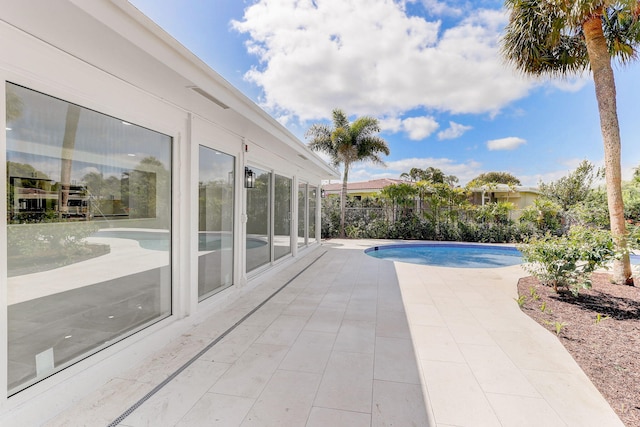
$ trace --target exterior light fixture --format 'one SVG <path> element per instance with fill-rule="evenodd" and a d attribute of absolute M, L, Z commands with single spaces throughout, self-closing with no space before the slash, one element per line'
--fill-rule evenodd
<path fill-rule="evenodd" d="M 254 188 L 255 186 L 256 173 L 247 167 L 245 167 L 245 172 L 244 187 L 247 188 Z"/>
<path fill-rule="evenodd" d="M 325 198 L 326 197 L 326 193 L 325 189 L 321 189 L 321 198 Z"/>

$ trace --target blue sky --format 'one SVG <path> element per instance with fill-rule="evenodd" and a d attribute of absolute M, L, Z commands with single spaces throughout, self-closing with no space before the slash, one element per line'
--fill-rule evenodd
<path fill-rule="evenodd" d="M 414 167 L 436 167 L 459 178 L 462 185 L 482 172 L 509 171 L 527 185 L 553 181 L 571 171 L 585 158 L 598 166 L 603 164 L 603 149 L 592 77 L 587 74 L 567 80 L 536 80 L 518 75 L 505 65 L 498 52 L 499 38 L 507 19 L 502 1 L 372 0 L 133 0 L 130 2 L 304 141 L 305 132 L 311 124 L 329 120 L 333 108 L 341 108 L 353 118 L 366 114 L 378 118 L 391 151 L 384 168 L 365 163 L 356 165 L 349 175 L 352 182 L 385 177 L 394 178 Z M 640 119 L 637 107 L 640 97 L 640 64 L 625 66 L 614 65 L 618 97 L 618 112 L 621 130 L 623 178 L 630 178 L 634 168 L 640 166 Z"/>

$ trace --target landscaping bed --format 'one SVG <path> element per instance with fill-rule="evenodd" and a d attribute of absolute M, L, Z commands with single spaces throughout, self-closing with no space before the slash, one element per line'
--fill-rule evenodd
<path fill-rule="evenodd" d="M 520 279 L 518 284 L 519 302 L 523 311 L 541 325 L 555 334 L 619 416 L 627 427 L 640 426 L 640 288 L 628 286 L 611 284 L 609 274 L 596 273 L 592 275 L 593 287 L 589 290 L 581 290 L 579 296 L 575 297 L 568 292 L 558 294 L 550 287 L 541 285 L 535 277 L 527 277 Z"/>

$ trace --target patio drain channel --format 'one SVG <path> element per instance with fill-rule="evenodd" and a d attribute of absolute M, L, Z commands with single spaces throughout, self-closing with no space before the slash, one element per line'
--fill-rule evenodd
<path fill-rule="evenodd" d="M 327 253 L 326 250 L 299 272 L 263 301 L 244 316 L 237 322 L 219 336 L 159 384 L 114 420 L 106 427 L 115 427 L 144 403 L 164 387 L 214 346 L 251 316 L 308 269 Z"/>

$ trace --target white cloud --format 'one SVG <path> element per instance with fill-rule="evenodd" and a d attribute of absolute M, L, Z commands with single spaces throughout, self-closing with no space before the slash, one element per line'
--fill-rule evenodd
<path fill-rule="evenodd" d="M 487 147 L 490 151 L 505 150 L 513 150 L 517 148 L 521 145 L 526 144 L 526 140 L 518 137 L 507 137 L 504 138 L 487 141 Z"/>
<path fill-rule="evenodd" d="M 524 78 L 504 66 L 498 51 L 498 40 L 508 16 L 501 10 L 470 10 L 471 16 L 463 19 L 455 26 L 442 30 L 440 21 L 430 21 L 421 17 L 406 15 L 404 3 L 391 0 L 327 0 L 315 2 L 300 0 L 260 0 L 247 8 L 242 21 L 232 21 L 233 28 L 249 35 L 248 49 L 259 57 L 261 63 L 246 73 L 245 78 L 263 88 L 262 106 L 275 114 L 292 113 L 302 121 L 326 118 L 335 107 L 342 108 L 351 115 L 396 116 L 413 109 L 421 108 L 458 113 L 495 113 L 512 101 L 524 97 L 536 82 Z"/>
<path fill-rule="evenodd" d="M 422 0 L 422 3 L 427 11 L 432 15 L 456 16 L 460 16 L 462 14 L 462 10 L 459 8 L 451 6 L 446 2 L 435 0 Z"/>
<path fill-rule="evenodd" d="M 389 118 L 379 119 L 379 124 L 381 131 L 387 131 L 392 133 L 396 133 L 401 131 L 403 127 L 402 119 L 395 117 L 393 118 Z"/>
<path fill-rule="evenodd" d="M 450 121 L 449 124 L 449 128 L 446 129 L 438 133 L 438 139 L 443 140 L 450 139 L 454 139 L 459 137 L 463 135 L 468 130 L 472 129 L 472 126 L 468 126 L 460 124 Z"/>
<path fill-rule="evenodd" d="M 440 126 L 433 117 L 422 116 L 424 117 L 412 117 L 402 120 L 402 128 L 408 135 L 411 140 L 421 140 L 426 138 L 432 134 Z"/>

